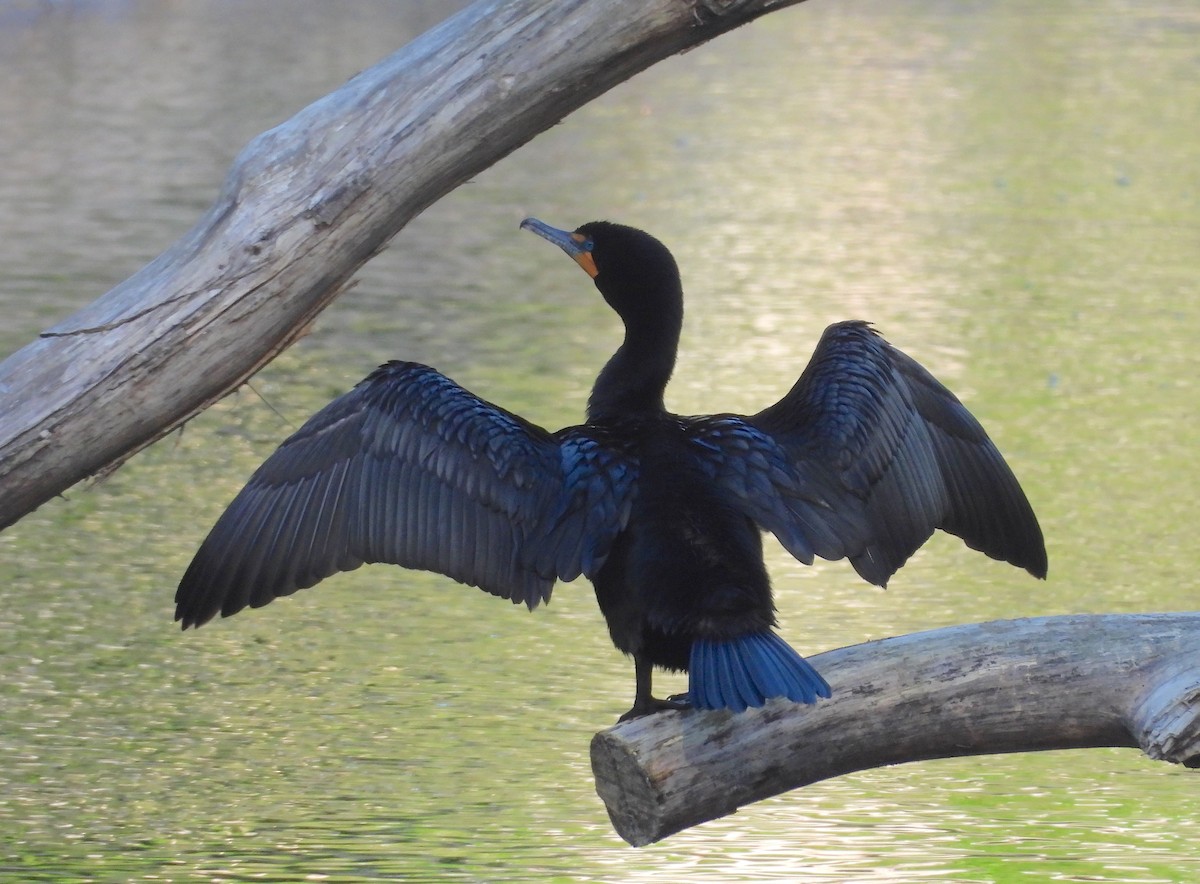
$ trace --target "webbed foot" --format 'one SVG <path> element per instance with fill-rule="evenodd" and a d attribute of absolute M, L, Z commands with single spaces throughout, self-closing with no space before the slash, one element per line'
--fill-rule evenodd
<path fill-rule="evenodd" d="M 687 693 L 672 695 L 664 700 L 650 696 L 637 699 L 632 708 L 618 719 L 618 723 L 667 710 L 683 710 L 690 709 L 692 705 Z"/>

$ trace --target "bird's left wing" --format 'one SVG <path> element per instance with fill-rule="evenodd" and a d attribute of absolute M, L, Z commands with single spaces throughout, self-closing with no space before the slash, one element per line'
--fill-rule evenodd
<path fill-rule="evenodd" d="M 176 595 L 176 617 L 186 628 L 309 587 L 333 573 L 376 561 L 435 571 L 530 607 L 549 598 L 556 577 L 571 578 L 597 569 L 628 512 L 634 467 L 604 449 L 581 428 L 555 435 L 479 398 L 428 366 L 394 361 L 379 368 L 356 387 L 321 410 L 264 462 L 216 523 L 184 575 Z"/>

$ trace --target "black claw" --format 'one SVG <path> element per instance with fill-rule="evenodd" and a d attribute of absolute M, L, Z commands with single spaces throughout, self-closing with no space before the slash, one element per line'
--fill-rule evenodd
<path fill-rule="evenodd" d="M 691 704 L 687 693 L 674 695 L 665 699 L 650 697 L 636 701 L 633 707 L 618 719 L 618 723 L 659 712 L 671 710 L 677 711 L 691 709 Z"/>

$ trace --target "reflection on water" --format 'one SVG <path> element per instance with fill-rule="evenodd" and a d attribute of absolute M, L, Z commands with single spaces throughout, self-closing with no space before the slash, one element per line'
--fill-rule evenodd
<path fill-rule="evenodd" d="M 1195 880 L 1200 874 L 1194 775 L 1115 750 L 956 760 L 872 771 L 809 787 L 637 852 L 617 841 L 591 788 L 587 740 L 629 704 L 632 668 L 614 652 L 585 585 L 559 586 L 553 605 L 532 615 L 434 576 L 373 567 L 185 636 L 170 627 L 172 587 L 205 531 L 257 463 L 310 413 L 388 357 L 428 361 L 483 395 L 551 427 L 578 421 L 592 376 L 619 339 L 615 320 L 576 273 L 515 229 L 526 213 L 568 226 L 599 215 L 647 226 L 678 253 L 690 306 L 671 405 L 679 411 L 756 410 L 789 387 L 828 321 L 866 317 L 945 379 L 986 422 L 1027 486 L 1048 535 L 1052 579 L 1043 585 L 938 537 L 882 593 L 859 582 L 843 562 L 808 568 L 772 553 L 785 635 L 806 652 L 916 629 L 1005 616 L 1195 608 L 1196 391 L 1198 149 L 1194 133 L 1200 12 L 1175 3 L 808 2 L 650 71 L 579 113 L 439 204 L 407 228 L 305 340 L 255 380 L 92 490 L 76 489 L 0 535 L 0 876 L 23 880 L 178 878 L 540 880 Z M 0 10 L 0 306 L 0 351 L 8 352 L 136 269 L 193 224 L 240 145 L 430 25 L 446 4 L 371 2 L 18 3 Z"/>

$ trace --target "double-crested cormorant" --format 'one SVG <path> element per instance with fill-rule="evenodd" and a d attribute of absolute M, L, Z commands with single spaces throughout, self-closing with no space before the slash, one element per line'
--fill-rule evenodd
<path fill-rule="evenodd" d="M 826 681 L 775 633 L 775 609 L 761 548 L 761 531 L 771 531 L 799 561 L 847 558 L 865 580 L 881 586 L 938 527 L 959 536 L 971 547 L 1045 577 L 1047 561 L 1040 527 L 1021 487 L 982 427 L 951 392 L 862 321 L 841 322 L 826 329 L 807 368 L 784 398 L 755 415 L 678 416 L 665 411 L 663 395 L 674 365 L 683 316 L 682 286 L 675 260 L 660 242 L 639 229 L 596 221 L 568 233 L 529 218 L 521 225 L 563 248 L 587 273 L 625 325 L 625 339 L 594 382 L 585 423 L 552 433 L 477 397 L 429 366 L 391 361 L 320 411 L 266 460 L 216 523 L 180 582 L 176 615 L 185 628 L 260 605 L 368 561 L 436 571 L 531 608 L 549 599 L 555 580 L 591 579 L 613 640 L 635 663 L 636 697 L 625 719 L 664 708 L 744 709 L 778 696 L 805 703 L 831 695 Z M 654 666 L 690 673 L 686 697 L 663 700 L 651 696 Z"/>

